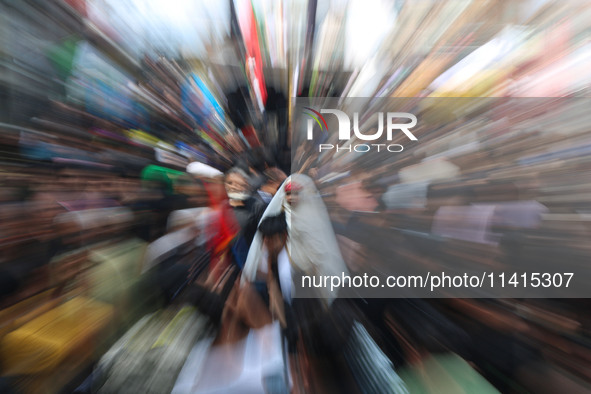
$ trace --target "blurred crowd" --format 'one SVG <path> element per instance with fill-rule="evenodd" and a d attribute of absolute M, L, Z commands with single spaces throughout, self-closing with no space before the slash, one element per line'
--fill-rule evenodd
<path fill-rule="evenodd" d="M 317 0 L 142 1 L 137 0 L 0 1 L 0 392 L 49 393 L 442 393 L 590 392 L 591 386 L 590 302 L 591 122 L 587 96 L 590 81 L 589 4 L 580 1 L 508 0 L 407 1 Z M 423 292 L 341 293 L 321 289 L 313 298 L 300 298 L 295 283 L 301 275 L 430 273 L 574 272 L 572 289 L 518 289 Z M 375 130 L 375 112 L 410 112 L 419 118 L 411 143 L 402 133 L 386 143 L 403 144 L 401 152 L 318 151 L 318 143 L 343 144 L 327 131 L 308 141 L 298 105 L 303 98 L 309 106 L 359 111 L 362 131 Z"/>

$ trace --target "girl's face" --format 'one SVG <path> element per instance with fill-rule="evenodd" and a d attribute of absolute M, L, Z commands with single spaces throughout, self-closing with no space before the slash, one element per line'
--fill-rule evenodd
<path fill-rule="evenodd" d="M 299 196 L 298 191 L 294 190 L 289 190 L 291 191 L 286 191 L 286 200 L 289 205 L 293 207 L 297 206 L 297 204 L 299 200 Z"/>

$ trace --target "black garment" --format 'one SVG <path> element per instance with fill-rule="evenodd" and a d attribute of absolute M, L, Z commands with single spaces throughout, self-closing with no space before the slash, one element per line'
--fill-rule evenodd
<path fill-rule="evenodd" d="M 241 230 L 239 236 L 243 237 L 249 248 L 256 233 L 257 228 L 265 209 L 265 205 L 253 197 L 249 197 L 242 206 L 233 207 L 233 210 Z"/>
<path fill-rule="evenodd" d="M 263 198 L 260 193 L 259 194 L 260 189 L 254 193 L 253 198 L 254 198 L 261 203 L 266 207 L 271 202 L 266 202 Z"/>

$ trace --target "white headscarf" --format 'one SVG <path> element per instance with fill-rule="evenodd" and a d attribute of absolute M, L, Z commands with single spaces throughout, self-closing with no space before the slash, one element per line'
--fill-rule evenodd
<path fill-rule="evenodd" d="M 287 249 L 292 263 L 307 274 L 314 275 L 336 275 L 349 274 L 340 252 L 327 210 L 311 178 L 300 174 L 294 174 L 286 179 L 270 203 L 263 215 L 261 221 L 270 216 L 278 215 L 281 211 L 285 212 L 288 228 L 288 234 Z M 242 281 L 253 281 L 260 265 L 265 265 L 262 235 L 257 231 L 250 248 L 242 276 Z M 298 187 L 298 201 L 295 207 L 291 207 L 286 200 L 285 186 L 292 183 L 292 187 Z M 329 288 L 323 289 L 323 295 L 331 302 L 336 296 L 336 290 L 332 293 Z"/>
<path fill-rule="evenodd" d="M 196 176 L 200 176 L 208 178 L 214 178 L 218 177 L 223 176 L 223 173 L 215 168 L 200 162 L 191 162 L 187 167 L 185 171 L 191 174 Z"/>

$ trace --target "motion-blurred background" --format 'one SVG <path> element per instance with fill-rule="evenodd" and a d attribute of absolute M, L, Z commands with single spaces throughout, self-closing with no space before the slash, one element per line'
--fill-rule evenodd
<path fill-rule="evenodd" d="M 159 240 L 188 225 L 171 212 L 216 206 L 213 176 L 195 177 L 186 171 L 190 163 L 201 162 L 222 172 L 238 166 L 249 175 L 253 192 L 264 183 L 282 183 L 267 171 L 304 172 L 314 179 L 328 209 L 345 262 L 352 273 L 383 271 L 392 260 L 412 272 L 440 271 L 452 265 L 460 270 L 573 272 L 578 284 L 588 290 L 587 264 L 591 263 L 591 115 L 588 98 L 591 84 L 591 3 L 580 0 L 285 0 L 0 0 L 0 303 L 0 368 L 6 392 L 72 392 L 96 370 L 96 363 L 120 339 L 146 315 L 175 297 L 157 297 L 145 277 L 146 251 Z M 344 383 L 350 392 L 589 392 L 591 379 L 590 304 L 584 291 L 578 299 L 571 298 L 365 299 L 354 301 L 365 325 L 342 358 L 342 369 L 318 362 L 314 374 L 302 385 L 312 392 L 344 392 L 336 377 L 347 367 L 354 375 Z M 296 99 L 321 97 L 341 102 L 350 97 L 367 97 L 372 114 L 372 99 L 410 99 L 409 112 L 431 102 L 415 132 L 421 143 L 401 153 L 378 156 L 339 154 L 310 155 L 297 138 Z M 179 348 L 154 357 L 169 374 L 152 382 L 134 374 L 115 392 L 170 392 L 198 335 L 174 343 L 171 321 L 189 331 L 204 329 L 170 306 L 147 331 L 153 342 Z M 133 378 L 148 386 L 132 386 Z"/>

